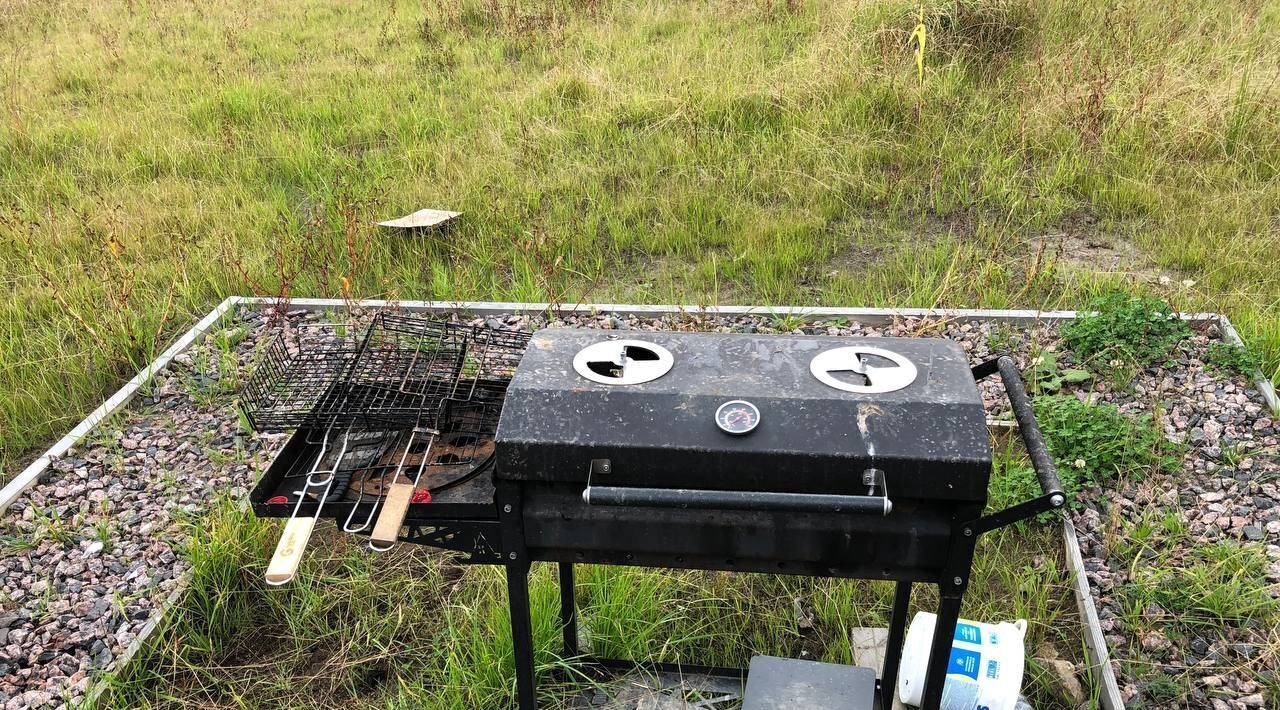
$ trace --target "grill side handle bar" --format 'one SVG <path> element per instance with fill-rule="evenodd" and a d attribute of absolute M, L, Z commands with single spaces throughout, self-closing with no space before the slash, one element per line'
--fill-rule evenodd
<path fill-rule="evenodd" d="M 892 504 L 888 496 L 869 496 L 687 489 L 598 486 L 587 486 L 581 495 L 585 504 L 605 506 L 676 508 L 701 510 L 705 509 L 783 512 L 835 513 L 886 516 L 892 511 Z"/>
<path fill-rule="evenodd" d="M 1066 499 L 1052 456 L 1039 428 L 1031 401 L 1026 391 L 1022 376 L 1012 358 L 1006 355 L 982 363 L 972 369 L 975 381 L 983 379 L 999 371 L 1002 380 L 1025 447 L 1031 460 L 1042 492 L 1041 496 L 1010 507 L 974 521 L 977 532 L 984 532 L 1016 522 L 1065 505 Z"/>

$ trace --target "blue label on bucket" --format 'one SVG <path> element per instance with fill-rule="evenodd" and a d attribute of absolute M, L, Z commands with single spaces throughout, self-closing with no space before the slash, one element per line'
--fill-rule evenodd
<path fill-rule="evenodd" d="M 996 679 L 999 675 L 999 663 L 995 660 L 990 660 L 987 664 L 986 677 L 989 679 Z"/>
<path fill-rule="evenodd" d="M 978 645 L 982 645 L 982 638 L 980 629 L 976 626 L 964 623 L 957 623 L 954 638 L 955 640 Z"/>
<path fill-rule="evenodd" d="M 981 654 L 973 651 L 952 648 L 948 673 L 965 676 L 973 680 L 978 679 Z"/>

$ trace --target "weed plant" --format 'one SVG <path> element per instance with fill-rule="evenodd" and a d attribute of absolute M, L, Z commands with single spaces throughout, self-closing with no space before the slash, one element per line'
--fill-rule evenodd
<path fill-rule="evenodd" d="M 1206 356 L 1206 363 L 1210 369 L 1222 374 L 1252 377 L 1261 364 L 1260 359 L 1246 348 L 1235 344 L 1222 341 L 1211 341 L 1208 346 Z"/>
<path fill-rule="evenodd" d="M 1115 360 L 1145 366 L 1163 363 L 1179 343 L 1191 333 L 1189 327 L 1165 301 L 1159 298 L 1131 294 L 1123 292 L 1114 292 L 1090 302 L 1090 311 L 1061 327 L 1061 335 L 1065 344 L 1081 358 L 1103 366 L 1110 361 Z"/>
<path fill-rule="evenodd" d="M 1138 480 L 1155 471 L 1175 472 L 1180 464 L 1181 448 L 1166 440 L 1150 415 L 1134 416 L 1124 414 L 1112 404 L 1087 402 L 1070 395 L 1038 396 L 1034 401 L 1035 412 L 1046 442 L 1053 455 L 1064 489 L 1074 501 L 1076 493 L 1084 489 L 1107 485 L 1119 479 Z M 1026 479 L 1027 472 L 1014 471 L 1014 476 Z"/>
<path fill-rule="evenodd" d="M 1081 384 L 1093 379 L 1093 373 L 1079 368 L 1064 368 L 1060 370 L 1058 364 L 1057 354 L 1046 349 L 1033 354 L 1030 368 L 1024 372 L 1028 387 L 1032 394 L 1037 395 L 1058 393 L 1064 385 L 1075 384 Z"/>

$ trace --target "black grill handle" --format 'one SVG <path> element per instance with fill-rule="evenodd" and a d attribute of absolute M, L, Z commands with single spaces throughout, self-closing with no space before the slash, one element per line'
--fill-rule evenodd
<path fill-rule="evenodd" d="M 1065 502 L 1064 492 L 1051 454 L 1045 442 L 1034 413 L 1031 401 L 1025 389 L 1024 381 L 1013 359 L 1008 356 L 1000 356 L 997 361 L 997 366 L 1003 382 L 1026 449 L 1031 460 L 1043 493 L 1049 496 L 1057 495 L 1061 499 L 1057 505 Z"/>
<path fill-rule="evenodd" d="M 1026 391 L 1022 376 L 1013 359 L 1005 354 L 995 359 L 987 361 L 973 368 L 974 380 L 981 380 L 998 371 L 1002 380 L 1025 447 L 1030 458 L 1042 492 L 1040 497 L 984 517 L 975 522 L 981 531 L 990 530 L 1063 506 L 1066 499 L 1053 459 L 1037 422 L 1031 401 Z"/>
<path fill-rule="evenodd" d="M 740 510 L 771 512 L 798 512 L 873 515 L 886 516 L 892 511 L 892 504 L 887 496 L 868 496 L 686 489 L 600 486 L 588 486 L 582 493 L 583 501 L 589 505 L 697 509 Z"/>

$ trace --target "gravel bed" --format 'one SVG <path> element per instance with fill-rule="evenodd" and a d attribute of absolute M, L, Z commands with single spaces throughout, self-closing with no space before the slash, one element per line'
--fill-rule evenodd
<path fill-rule="evenodd" d="M 1200 546 L 1229 541 L 1264 547 L 1268 563 L 1264 578 L 1253 582 L 1280 597 L 1280 424 L 1248 377 L 1226 375 L 1207 369 L 1204 354 L 1217 333 L 1212 330 L 1184 341 L 1174 367 L 1142 371 L 1133 381 L 1131 391 L 1104 391 L 1099 398 L 1132 413 L 1152 413 L 1154 402 L 1160 402 L 1160 419 L 1166 438 L 1187 445 L 1180 472 L 1125 484 L 1121 489 L 1090 492 L 1085 508 L 1074 515 L 1086 570 L 1126 703 L 1149 707 L 1186 707 L 1222 710 L 1270 707 L 1262 682 L 1280 672 L 1280 643 L 1275 630 L 1251 623 L 1212 629 L 1189 636 L 1169 632 L 1173 615 L 1154 604 L 1141 610 L 1144 628 L 1136 634 L 1124 623 L 1124 589 L 1141 565 L 1113 558 L 1115 538 L 1156 517 L 1173 515 L 1187 530 L 1182 543 L 1159 550 L 1162 565 L 1177 564 Z M 1164 697 L 1168 690 L 1159 675 L 1183 679 L 1184 691 L 1176 698 Z"/>
<path fill-rule="evenodd" d="M 243 497 L 254 479 L 249 457 L 266 455 L 284 441 L 282 436 L 243 436 L 228 396 L 200 396 L 217 388 L 229 371 L 219 373 L 188 350 L 156 377 L 151 392 L 137 396 L 125 413 L 98 426 L 94 433 L 53 464 L 44 481 L 33 487 L 0 517 L 0 539 L 5 550 L 0 562 L 0 705 L 4 709 L 73 705 L 85 697 L 93 674 L 112 667 L 177 588 L 188 565 L 181 551 L 187 528 L 198 520 L 220 493 Z M 237 359 L 247 359 L 261 324 L 234 349 Z"/>
<path fill-rule="evenodd" d="M 47 477 L 0 518 L 0 679 L 0 706 L 8 710 L 73 704 L 85 696 L 93 674 L 110 669 L 177 588 L 188 565 L 181 551 L 186 532 L 221 494 L 243 497 L 258 469 L 284 441 L 283 435 L 246 435 L 240 428 L 228 384 L 242 377 L 256 345 L 275 331 L 258 311 L 239 311 L 240 324 L 207 338 L 158 375 L 150 394 L 139 396 L 120 420 L 100 425 L 94 435 L 53 464 Z M 1208 372 L 1202 358 L 1214 331 L 1188 339 L 1173 368 L 1138 372 L 1127 390 L 1078 391 L 1137 413 L 1150 412 L 1158 399 L 1166 436 L 1189 444 L 1182 473 L 1086 494 L 1074 515 L 1090 582 L 1125 694 L 1135 700 L 1145 692 L 1140 679 L 1125 676 L 1131 669 L 1156 667 L 1172 675 L 1195 675 L 1193 695 L 1178 702 L 1190 707 L 1239 708 L 1264 706 L 1259 674 L 1275 671 L 1273 631 L 1250 628 L 1222 630 L 1173 650 L 1164 634 L 1132 638 L 1121 619 L 1119 591 L 1127 582 L 1125 561 L 1113 559 L 1108 535 L 1155 509 L 1183 516 L 1194 543 L 1233 539 L 1267 547 L 1270 584 L 1280 581 L 1280 429 L 1247 379 Z M 1053 347 L 1058 339 L 1052 327 L 1018 329 L 975 322 L 904 320 L 884 327 L 832 321 L 804 324 L 803 333 L 834 335 L 949 337 L 958 341 L 975 363 L 991 356 L 993 340 L 1012 350 L 1026 368 L 1030 343 Z M 779 322 L 767 317 L 691 314 L 657 319 L 603 315 L 565 317 L 550 324 L 632 331 L 673 330 L 779 333 Z M 531 330 L 547 324 L 542 317 L 511 315 L 470 320 L 490 327 Z M 981 385 L 991 414 L 1004 412 L 1004 394 L 996 377 Z M 214 340 L 242 328 L 244 337 L 231 347 L 220 370 Z M 287 313 L 286 323 L 320 317 L 300 310 Z"/>

